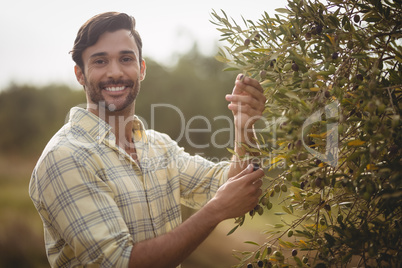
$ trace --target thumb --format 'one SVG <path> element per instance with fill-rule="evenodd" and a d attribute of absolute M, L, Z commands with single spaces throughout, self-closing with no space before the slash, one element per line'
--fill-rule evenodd
<path fill-rule="evenodd" d="M 231 180 L 236 180 L 244 176 L 244 175 L 252 173 L 254 170 L 254 166 L 253 164 L 249 164 L 248 166 L 235 176 L 231 178 L 233 179 Z"/>

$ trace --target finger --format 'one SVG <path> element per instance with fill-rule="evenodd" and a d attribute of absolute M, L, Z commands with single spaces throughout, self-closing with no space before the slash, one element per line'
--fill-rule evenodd
<path fill-rule="evenodd" d="M 236 80 L 238 80 L 242 81 L 245 77 L 245 75 L 244 75 L 240 73 L 240 74 L 237 75 Z"/>
<path fill-rule="evenodd" d="M 240 85 L 236 85 L 234 89 L 233 90 L 232 94 L 229 94 L 225 96 L 226 100 L 228 101 L 232 101 L 230 96 L 249 96 L 255 100 L 256 101 L 262 104 L 265 104 L 266 100 L 267 100 L 264 94 L 255 88 L 250 86 Z"/>
<path fill-rule="evenodd" d="M 248 174 L 245 176 L 244 177 L 248 182 L 254 184 L 258 186 L 260 183 L 262 186 L 262 178 L 265 174 L 263 170 L 262 169 L 258 169 L 250 174 Z"/>
<path fill-rule="evenodd" d="M 255 79 L 248 77 L 244 76 L 243 74 L 239 74 L 236 78 L 235 82 L 235 86 L 233 90 L 233 94 L 241 94 L 243 90 L 244 91 L 250 93 L 252 93 L 248 91 L 255 91 L 260 93 L 261 94 L 263 93 L 263 89 L 260 83 Z"/>
<path fill-rule="evenodd" d="M 246 90 L 247 88 L 250 89 L 254 89 L 261 93 L 263 93 L 263 89 L 260 83 L 256 80 L 252 78 L 248 77 L 244 77 L 243 79 L 238 79 L 235 81 L 235 85 L 239 85 Z"/>
<path fill-rule="evenodd" d="M 234 103 L 230 103 L 228 106 L 228 109 L 235 113 L 245 114 L 254 119 L 257 119 L 261 117 L 262 116 L 262 112 L 261 110 L 257 110 L 252 108 L 248 105 L 238 105 Z"/>
<path fill-rule="evenodd" d="M 254 96 L 259 99 L 263 97 L 263 90 L 261 86 L 257 86 L 257 87 L 252 85 L 246 84 L 239 80 L 238 79 L 235 83 L 235 85 L 232 93 L 235 94 L 250 94 Z"/>
<path fill-rule="evenodd" d="M 236 82 L 238 80 L 246 84 L 249 84 L 257 88 L 263 89 L 262 88 L 260 84 L 258 80 L 257 82 L 257 80 L 250 77 L 248 77 L 242 74 L 238 74 L 236 78 Z"/>
<path fill-rule="evenodd" d="M 251 86 L 255 88 L 259 91 L 262 92 L 264 91 L 260 83 L 260 82 L 255 79 L 249 77 L 245 77 L 242 82 Z"/>
<path fill-rule="evenodd" d="M 255 186 L 258 190 L 262 185 L 263 183 L 261 178 L 253 182 L 253 186 Z"/>
<path fill-rule="evenodd" d="M 264 103 L 266 102 L 266 98 L 261 89 L 261 92 L 258 88 L 251 86 L 247 85 L 242 87 L 241 86 L 242 94 L 238 94 L 241 95 L 245 95 L 249 94 L 251 96 L 255 99 L 259 101 Z"/>
<path fill-rule="evenodd" d="M 257 195 L 259 198 L 262 194 L 262 190 L 260 189 L 258 189 L 257 194 Z"/>
<path fill-rule="evenodd" d="M 254 170 L 254 168 L 252 164 L 249 164 L 248 166 L 235 176 L 231 178 L 234 180 L 238 179 L 244 176 L 253 172 Z"/>
<path fill-rule="evenodd" d="M 231 101 L 233 103 L 240 103 L 241 105 L 245 105 L 245 104 L 249 105 L 254 109 L 258 110 L 262 112 L 265 108 L 265 96 L 264 98 L 264 102 L 260 101 L 249 95 L 226 95 L 226 99 L 227 101 Z"/>

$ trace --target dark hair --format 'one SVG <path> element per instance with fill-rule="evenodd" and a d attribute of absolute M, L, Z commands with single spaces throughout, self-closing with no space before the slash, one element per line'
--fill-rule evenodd
<path fill-rule="evenodd" d="M 84 24 L 82 25 L 77 34 L 74 44 L 74 46 L 71 52 L 73 61 L 83 70 L 83 63 L 82 54 L 85 49 L 95 44 L 98 40 L 101 35 L 106 32 L 113 32 L 122 29 L 126 29 L 130 31 L 133 36 L 139 51 L 139 60 L 141 64 L 142 58 L 142 42 L 141 38 L 139 34 L 135 29 L 135 25 L 136 23 L 134 17 L 128 15 L 124 13 L 114 12 L 107 12 L 96 15 L 90 19 Z"/>

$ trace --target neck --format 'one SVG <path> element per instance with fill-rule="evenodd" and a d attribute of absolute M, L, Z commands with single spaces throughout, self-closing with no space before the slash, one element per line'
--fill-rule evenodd
<path fill-rule="evenodd" d="M 133 119 L 135 112 L 135 107 L 134 103 L 122 110 L 118 111 L 111 111 L 107 109 L 103 106 L 96 105 L 96 109 L 92 109 L 93 105 L 88 105 L 87 109 L 94 114 L 106 122 L 112 127 L 112 131 L 116 138 L 116 144 L 127 151 L 127 148 L 134 148 L 132 140 Z"/>

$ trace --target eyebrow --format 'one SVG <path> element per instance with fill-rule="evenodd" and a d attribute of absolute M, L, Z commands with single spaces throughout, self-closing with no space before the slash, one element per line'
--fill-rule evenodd
<path fill-rule="evenodd" d="M 137 56 L 134 52 L 135 51 L 128 50 L 124 50 L 119 52 L 120 55 L 128 55 L 126 54 Z M 109 54 L 105 52 L 97 52 L 99 53 L 95 53 L 90 56 L 90 58 L 92 58 L 102 56 L 106 56 Z"/>

